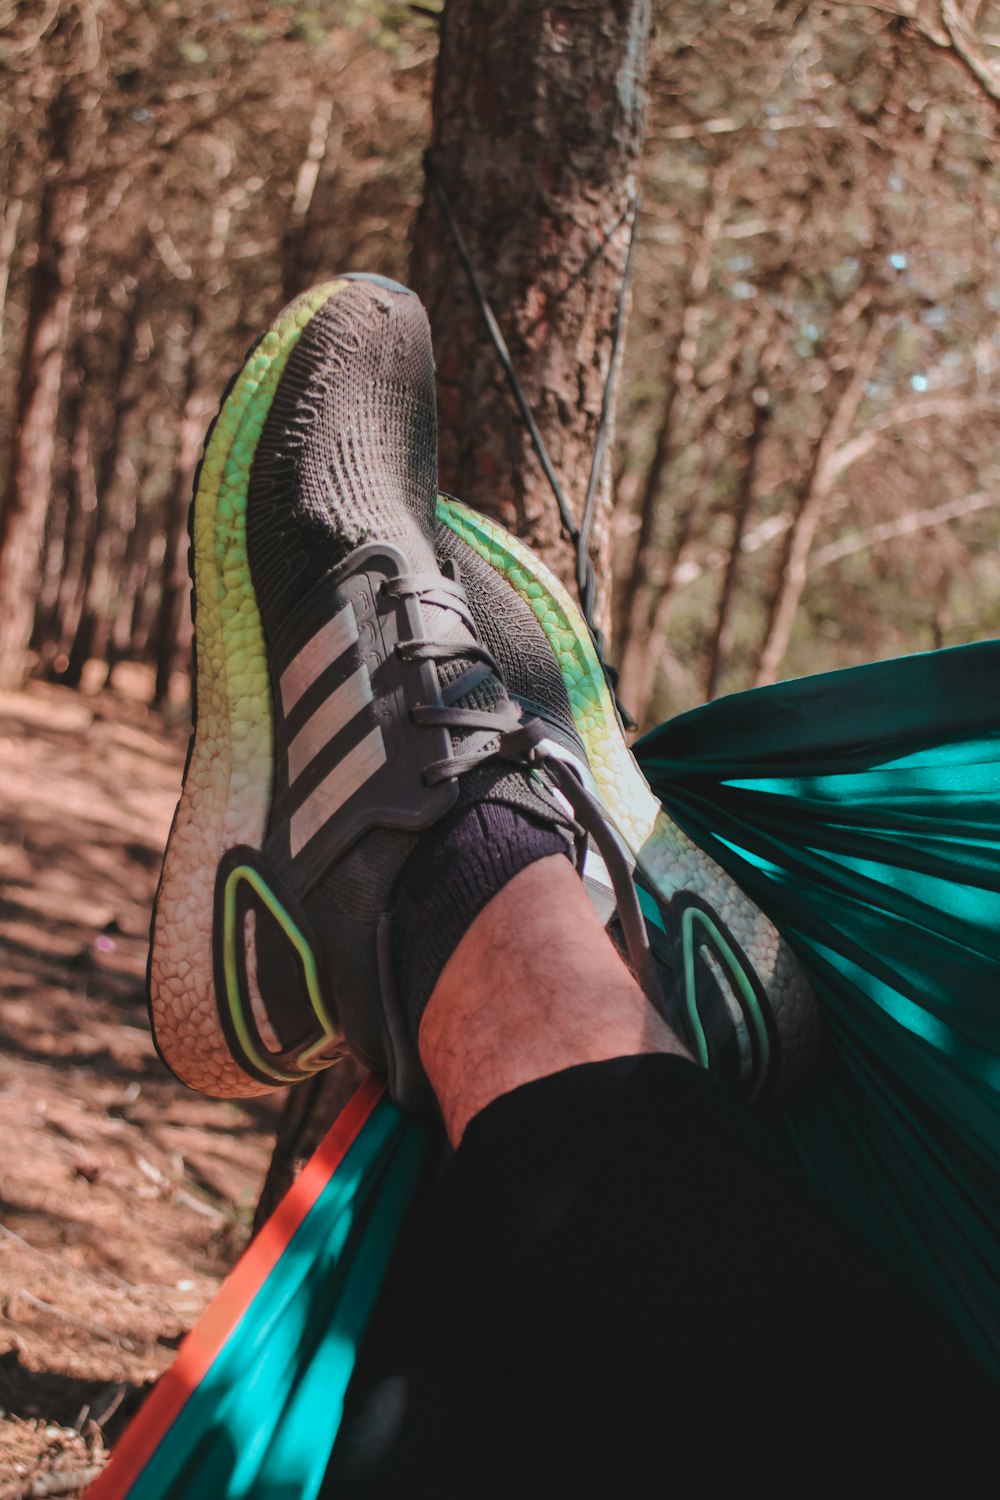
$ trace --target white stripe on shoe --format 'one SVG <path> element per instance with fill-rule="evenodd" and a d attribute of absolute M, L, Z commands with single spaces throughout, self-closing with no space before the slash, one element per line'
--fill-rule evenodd
<path fill-rule="evenodd" d="M 296 857 L 305 846 L 338 811 L 343 804 L 386 762 L 387 756 L 381 728 L 377 725 L 352 750 L 348 751 L 291 816 L 290 825 L 290 845 L 292 858 Z"/>
<path fill-rule="evenodd" d="M 367 705 L 374 699 L 369 669 L 363 664 L 352 676 L 338 686 L 330 696 L 318 707 L 292 740 L 288 748 L 288 765 L 289 785 L 293 784 L 302 772 L 337 734 Z"/>
<path fill-rule="evenodd" d="M 322 671 L 339 659 L 346 649 L 358 640 L 358 627 L 353 607 L 349 602 L 311 637 L 281 674 L 279 685 L 284 715 L 287 717 L 301 697 L 316 680 Z"/>

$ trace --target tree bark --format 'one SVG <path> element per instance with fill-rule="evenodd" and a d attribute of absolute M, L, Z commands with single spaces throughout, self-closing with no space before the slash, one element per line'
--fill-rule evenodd
<path fill-rule="evenodd" d="M 753 419 L 733 515 L 733 529 L 727 562 L 720 591 L 706 677 L 706 700 L 716 697 L 720 676 L 732 647 L 732 608 L 740 565 L 741 549 L 754 499 L 764 435 L 770 415 L 767 387 L 759 386 L 753 390 Z"/>
<path fill-rule="evenodd" d="M 3 345 L 7 297 L 12 264 L 18 240 L 18 233 L 23 213 L 24 205 L 20 182 L 12 172 L 12 182 L 7 202 L 0 220 L 0 349 Z"/>
<path fill-rule="evenodd" d="M 136 280 L 123 313 L 124 324 L 109 390 L 110 419 L 106 437 L 94 459 L 96 502 L 94 522 L 85 553 L 83 599 L 63 681 L 68 687 L 79 688 L 86 663 L 91 656 L 103 656 L 107 642 L 115 560 L 123 556 L 128 529 L 120 512 L 115 510 L 116 479 L 123 443 L 137 400 L 130 383 L 136 346 L 142 281 Z"/>
<path fill-rule="evenodd" d="M 314 278 L 314 258 L 307 253 L 318 181 L 325 161 L 338 148 L 343 136 L 342 122 L 333 130 L 333 101 L 329 98 L 319 98 L 311 120 L 309 141 L 296 178 L 294 197 L 289 210 L 289 220 L 282 239 L 281 252 L 281 270 L 284 301 L 289 301 L 308 286 Z"/>
<path fill-rule="evenodd" d="M 92 448 L 92 412 L 88 400 L 88 392 L 81 372 L 85 366 L 78 353 L 75 361 L 77 369 L 73 399 L 69 406 L 72 419 L 68 475 L 69 511 L 74 527 L 63 557 L 63 576 L 60 582 L 58 632 L 51 649 L 42 649 L 42 660 L 50 662 L 55 676 L 62 678 L 67 670 L 68 658 L 82 618 L 99 523 L 98 494 Z"/>
<path fill-rule="evenodd" d="M 160 598 L 154 630 L 156 662 L 153 708 L 162 709 L 168 702 L 171 676 L 179 658 L 183 635 L 182 620 L 189 595 L 190 583 L 187 563 L 188 535 L 187 527 L 195 474 L 204 439 L 205 418 L 208 404 L 199 383 L 200 365 L 205 340 L 204 315 L 200 301 L 194 305 L 189 342 L 184 394 L 179 430 L 178 455 L 173 486 L 168 504 L 165 525 L 166 535 Z"/>
<path fill-rule="evenodd" d="M 245 195 L 239 182 L 223 192 L 222 181 L 229 164 L 224 156 L 218 166 L 220 195 L 215 208 L 201 269 L 206 297 L 196 297 L 192 304 L 181 415 L 178 432 L 178 455 L 173 487 L 167 506 L 165 525 L 166 536 L 161 592 L 155 627 L 155 681 L 153 706 L 161 710 L 168 703 L 171 674 L 183 655 L 186 659 L 191 649 L 190 582 L 188 567 L 188 519 L 197 467 L 204 443 L 206 420 L 215 403 L 204 389 L 206 354 L 211 330 L 208 323 L 210 299 L 220 291 L 225 279 L 225 253 L 231 231 L 234 208 Z"/>
<path fill-rule="evenodd" d="M 476 270 L 498 317 L 518 376 L 576 521 L 580 521 L 611 353 L 614 315 L 628 247 L 637 164 L 645 126 L 646 49 L 650 23 L 650 0 L 580 0 L 571 7 L 555 8 L 543 0 L 448 0 L 444 14 L 434 101 L 431 156 Z M 572 586 L 575 559 L 561 536 L 556 504 L 507 387 L 434 192 L 427 191 L 416 223 L 410 279 L 430 312 L 438 370 L 442 484 L 523 537 Z M 592 550 L 600 577 L 606 580 L 610 494 L 605 464 Z"/>
<path fill-rule="evenodd" d="M 79 376 L 79 361 L 72 359 L 72 378 L 64 378 L 59 420 L 62 435 L 52 479 L 50 503 L 47 510 L 43 547 L 40 559 L 36 600 L 30 648 L 38 653 L 39 671 L 50 672 L 66 633 L 63 626 L 71 594 L 70 579 L 74 542 L 80 517 L 81 501 L 77 479 L 74 448 L 82 423 L 83 390 Z"/>
<path fill-rule="evenodd" d="M 34 270 L 20 374 L 15 429 L 0 521 L 0 688 L 17 689 L 25 677 L 37 590 L 37 581 L 56 452 L 56 428 L 60 391 L 69 332 L 76 270 L 85 234 L 86 187 L 64 186 L 61 180 L 70 156 L 78 114 L 74 100 L 61 95 L 50 108 L 49 123 L 51 136 L 50 173 L 43 188 L 38 219 L 38 259 Z"/>

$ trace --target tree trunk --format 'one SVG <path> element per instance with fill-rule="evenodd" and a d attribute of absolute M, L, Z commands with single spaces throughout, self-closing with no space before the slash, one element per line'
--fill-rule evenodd
<path fill-rule="evenodd" d="M 652 621 L 658 605 L 654 563 L 657 548 L 664 475 L 677 448 L 677 439 L 694 395 L 696 362 L 716 246 L 730 208 L 731 165 L 726 159 L 713 172 L 705 214 L 691 254 L 680 335 L 671 358 L 662 415 L 653 456 L 639 503 L 640 522 L 630 566 L 620 589 L 618 658 L 621 669 L 620 694 L 642 725 L 652 686 L 649 659 Z"/>
<path fill-rule="evenodd" d="M 877 315 L 872 321 L 849 378 L 843 386 L 816 450 L 807 485 L 797 513 L 787 533 L 776 586 L 769 608 L 767 625 L 754 680 L 754 686 L 767 685 L 776 679 L 789 643 L 797 609 L 806 585 L 809 556 L 817 529 L 843 466 L 838 461 L 839 451 L 846 442 L 884 339 L 886 321 Z"/>
<path fill-rule="evenodd" d="M 23 190 L 19 172 L 20 162 L 18 157 L 18 166 L 11 172 L 7 202 L 0 220 L 0 349 L 3 345 L 7 300 L 12 264 L 18 239 L 18 233 L 24 207 Z"/>
<path fill-rule="evenodd" d="M 178 661 L 182 643 L 182 621 L 190 587 L 187 561 L 188 539 L 187 527 L 195 474 L 203 443 L 207 404 L 199 385 L 199 370 L 204 340 L 203 314 L 197 302 L 192 317 L 175 478 L 167 509 L 165 550 L 163 560 L 161 593 L 155 628 L 156 670 L 153 706 L 161 710 L 168 702 L 171 675 Z"/>
<path fill-rule="evenodd" d="M 89 646 L 93 633 L 93 620 L 87 621 L 87 605 L 100 534 L 104 523 L 104 499 L 99 489 L 92 445 L 94 411 L 85 391 L 77 409 L 72 448 L 71 465 L 77 513 L 81 530 L 79 542 L 68 560 L 73 570 L 67 579 L 66 610 L 61 622 L 61 638 L 56 660 L 56 674 L 64 685 L 79 689 L 84 664 L 90 653 Z"/>
<path fill-rule="evenodd" d="M 286 302 L 305 289 L 315 278 L 315 256 L 310 254 L 310 236 L 317 184 L 325 161 L 332 152 L 336 152 L 343 138 L 343 124 L 339 124 L 336 130 L 332 129 L 333 99 L 319 98 L 311 120 L 309 141 L 296 178 L 294 197 L 290 206 L 288 223 L 282 238 L 281 263 L 283 295 Z"/>
<path fill-rule="evenodd" d="M 80 622 L 86 590 L 88 558 L 97 521 L 97 491 L 91 447 L 92 413 L 88 405 L 88 389 L 82 375 L 86 362 L 78 345 L 71 360 L 73 375 L 69 397 L 63 401 L 62 419 L 69 453 L 66 471 L 66 518 L 54 619 L 50 633 L 43 634 L 47 629 L 44 612 L 46 579 L 44 573 L 39 594 L 40 619 L 37 610 L 34 635 L 40 646 L 40 663 L 50 676 L 61 680 L 67 668 L 69 653 Z"/>
<path fill-rule="evenodd" d="M 226 157 L 219 160 L 218 197 L 201 268 L 204 296 L 196 296 L 192 304 L 181 415 L 178 432 L 178 457 L 173 487 L 166 509 L 162 587 L 154 632 L 156 669 L 153 706 L 161 710 L 168 702 L 171 674 L 182 658 L 189 658 L 192 635 L 188 565 L 188 520 L 197 465 L 203 449 L 207 419 L 215 404 L 204 388 L 206 356 L 209 337 L 209 306 L 225 284 L 225 255 L 232 226 L 234 208 L 246 196 L 240 182 L 223 190 Z"/>
<path fill-rule="evenodd" d="M 106 649 L 106 658 L 109 678 L 118 661 L 138 655 L 134 629 L 139 601 L 146 577 L 145 555 L 149 540 L 143 514 L 139 507 L 137 498 L 133 497 L 127 534 L 124 547 L 118 562 L 117 608 L 109 626 Z"/>
<path fill-rule="evenodd" d="M 15 430 L 0 522 L 0 688 L 17 689 L 24 680 L 34 615 L 39 567 L 56 453 L 56 425 L 77 265 L 85 233 L 86 189 L 81 185 L 64 186 L 61 177 L 69 155 L 77 114 L 75 105 L 64 100 L 55 102 L 50 113 L 52 171 L 43 188 L 38 221 L 38 259 L 34 270 L 21 365 Z"/>
<path fill-rule="evenodd" d="M 446 0 L 434 100 L 432 160 L 512 354 L 516 370 L 574 515 L 580 521 L 612 350 L 612 332 L 631 231 L 635 168 L 642 142 L 650 0 L 582 0 L 573 11 L 556 12 L 541 0 L 512 0 L 500 7 L 483 0 Z M 489 513 L 528 542 L 575 589 L 575 557 L 561 537 L 557 507 L 508 389 L 430 183 L 415 228 L 411 281 L 429 309 L 437 362 L 442 486 Z M 275 1204 L 348 1096 L 345 1073 L 337 1067 L 289 1097 L 256 1222 Z M 592 547 L 603 580 L 609 579 L 609 489 L 606 460 Z"/>
<path fill-rule="evenodd" d="M 39 671 L 50 674 L 64 635 L 63 624 L 70 592 L 68 585 L 71 556 L 80 508 L 80 498 L 74 464 L 74 444 L 82 422 L 81 411 L 84 394 L 80 380 L 78 361 L 72 361 L 72 379 L 64 378 L 59 422 L 62 436 L 57 448 L 57 461 L 53 474 L 39 574 L 30 650 L 38 653 Z"/>
<path fill-rule="evenodd" d="M 611 353 L 614 315 L 628 247 L 637 165 L 645 123 L 646 47 L 650 23 L 650 0 L 582 0 L 570 10 L 555 9 L 543 0 L 510 0 L 500 7 L 485 0 L 448 0 L 444 14 L 434 101 L 431 157 L 466 245 L 508 344 L 516 371 L 577 523 L 585 495 Z M 575 560 L 561 536 L 556 505 L 500 368 L 434 192 L 427 191 L 416 223 L 410 279 L 430 310 L 438 372 L 442 484 L 525 538 L 572 587 Z M 605 464 L 592 552 L 606 580 L 610 495 Z"/>
<path fill-rule="evenodd" d="M 134 391 L 130 387 L 139 320 L 141 283 L 137 280 L 123 313 L 124 325 L 109 390 L 110 419 L 106 437 L 94 459 L 96 505 L 93 528 L 88 539 L 84 568 L 84 589 L 79 619 L 70 650 L 64 680 L 67 686 L 79 688 L 87 659 L 104 654 L 110 625 L 109 612 L 114 586 L 114 562 L 124 554 L 127 531 L 120 510 L 116 511 L 116 480 L 123 444 L 136 403 Z"/>
<path fill-rule="evenodd" d="M 733 631 L 732 610 L 740 564 L 742 545 L 755 496 L 764 436 L 771 413 L 767 388 L 760 385 L 753 390 L 753 418 L 733 513 L 733 527 L 728 557 L 718 600 L 715 625 L 709 650 L 705 695 L 707 700 L 713 699 L 717 693 L 720 677 L 732 648 Z"/>

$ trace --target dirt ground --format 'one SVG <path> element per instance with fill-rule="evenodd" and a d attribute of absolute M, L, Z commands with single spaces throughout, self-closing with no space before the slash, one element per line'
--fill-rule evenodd
<path fill-rule="evenodd" d="M 272 1146 L 278 1100 L 241 1105 L 205 1100 L 175 1082 L 155 1055 L 147 1026 L 144 978 L 150 910 L 161 853 L 178 793 L 187 734 L 144 708 L 144 681 L 119 667 L 114 691 L 92 697 L 37 683 L 19 695 L 0 695 L 0 1500 L 77 1495 L 103 1464 L 106 1451 L 214 1292 L 242 1247 Z"/>

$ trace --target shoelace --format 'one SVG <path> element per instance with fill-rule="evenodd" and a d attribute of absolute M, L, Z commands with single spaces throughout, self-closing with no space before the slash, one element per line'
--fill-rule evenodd
<path fill-rule="evenodd" d="M 663 1015 L 663 996 L 629 864 L 599 802 L 587 790 L 573 767 L 547 751 L 543 743 L 549 731 L 541 719 L 533 718 L 522 723 L 518 709 L 508 697 L 500 709 L 459 708 L 456 703 L 492 675 L 504 681 L 494 656 L 479 642 L 467 598 L 449 566 L 449 574 L 428 573 L 404 575 L 386 582 L 381 591 L 392 598 L 414 597 L 457 614 L 466 626 L 472 639 L 457 641 L 399 641 L 395 651 L 405 660 L 443 662 L 464 661 L 469 665 L 441 690 L 441 703 L 416 706 L 410 712 L 414 723 L 475 735 L 463 742 L 459 753 L 426 766 L 424 777 L 430 785 L 465 774 L 476 767 L 500 759 L 530 770 L 543 771 L 568 801 L 578 825 L 574 830 L 578 870 L 582 872 L 588 834 L 592 837 L 605 862 L 611 880 L 630 963 L 652 1006 Z"/>
<path fill-rule="evenodd" d="M 478 639 L 467 596 L 454 577 L 447 574 L 425 573 L 402 575 L 383 584 L 382 593 L 393 598 L 417 597 L 425 604 L 448 610 L 458 615 L 468 631 L 470 639 L 446 641 L 434 640 L 400 640 L 395 647 L 397 655 L 405 661 L 464 662 L 466 667 L 441 688 L 441 703 L 416 706 L 409 711 L 414 723 L 427 727 L 442 727 L 466 736 L 457 755 L 429 763 L 424 770 L 424 781 L 431 786 L 460 775 L 494 757 L 499 738 L 517 728 L 521 718 L 515 706 L 506 696 L 500 709 L 469 708 L 457 705 L 491 677 L 503 682 L 498 662 Z"/>

